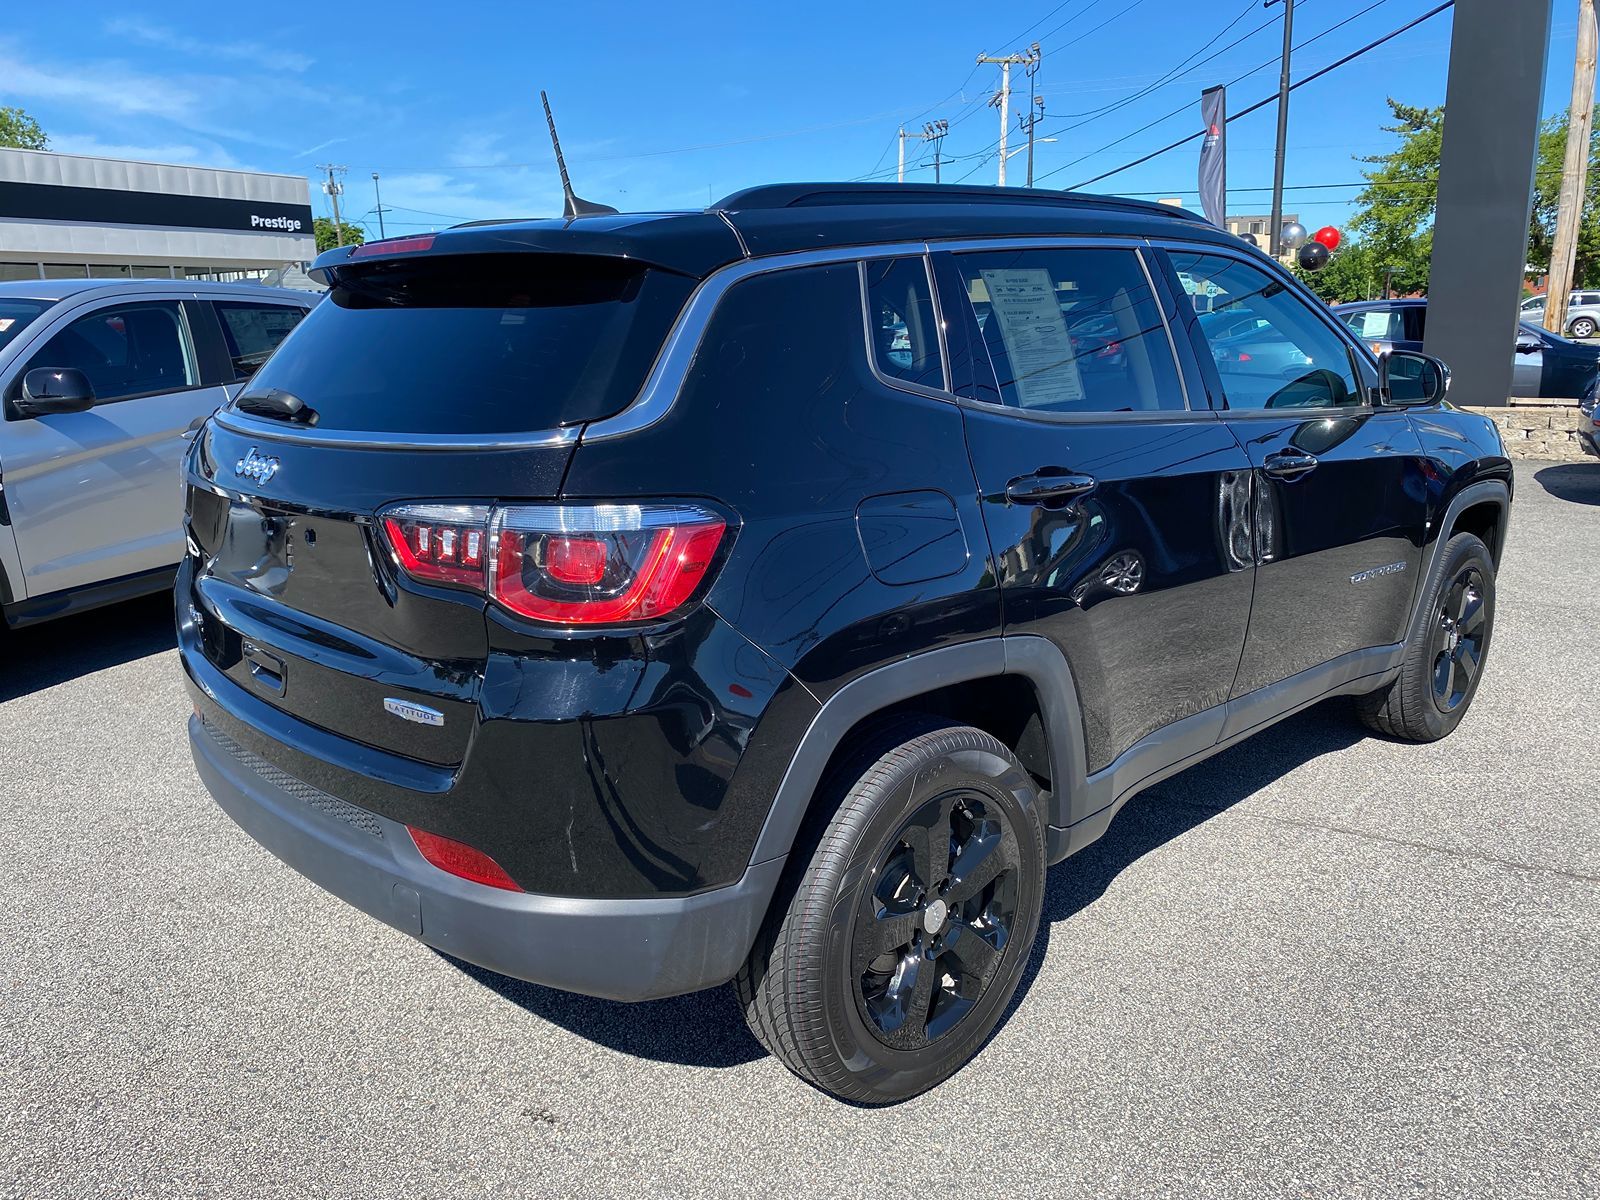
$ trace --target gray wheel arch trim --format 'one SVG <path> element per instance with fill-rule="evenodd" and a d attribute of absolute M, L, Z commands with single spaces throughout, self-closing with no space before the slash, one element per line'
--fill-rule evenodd
<path fill-rule="evenodd" d="M 1064 824 L 1067 801 L 1084 786 L 1086 760 L 1077 692 L 1067 660 L 1055 644 L 1037 635 L 1015 635 L 982 639 L 926 651 L 870 671 L 847 684 L 825 702 L 808 727 L 779 786 L 753 852 L 752 866 L 789 854 L 833 751 L 859 722 L 892 705 L 947 686 L 1007 675 L 1022 676 L 1038 691 L 1051 767 L 1052 791 L 1046 796 L 1043 814 L 1048 824 Z"/>

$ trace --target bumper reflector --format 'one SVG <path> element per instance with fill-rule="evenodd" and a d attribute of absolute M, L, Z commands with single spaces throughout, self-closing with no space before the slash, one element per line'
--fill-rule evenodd
<path fill-rule="evenodd" d="M 448 873 L 473 882 L 510 891 L 523 891 L 492 858 L 480 851 L 463 843 L 408 826 L 408 833 L 422 856 L 432 865 Z"/>

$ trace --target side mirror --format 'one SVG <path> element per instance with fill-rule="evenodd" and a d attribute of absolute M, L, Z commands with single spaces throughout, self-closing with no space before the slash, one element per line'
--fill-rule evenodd
<path fill-rule="evenodd" d="M 21 416 L 28 418 L 54 414 L 84 412 L 95 405 L 94 391 L 83 371 L 73 368 L 34 368 L 26 373 L 20 395 L 14 401 L 14 407 Z"/>
<path fill-rule="evenodd" d="M 1417 406 L 1433 404 L 1444 399 L 1449 387 L 1450 375 L 1448 367 L 1438 358 L 1418 352 L 1394 350 L 1383 356 L 1380 361 L 1383 391 L 1389 404 L 1400 406 Z"/>

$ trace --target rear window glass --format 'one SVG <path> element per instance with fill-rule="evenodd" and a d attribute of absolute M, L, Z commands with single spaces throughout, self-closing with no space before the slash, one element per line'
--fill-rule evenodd
<path fill-rule="evenodd" d="M 318 429 L 425 434 L 487 434 L 531 432 L 601 418 L 621 410 L 634 398 L 695 280 L 617 258 L 525 254 L 444 256 L 368 264 L 347 286 L 336 286 L 296 328 L 254 377 L 246 393 L 286 390 L 314 410 Z"/>
<path fill-rule="evenodd" d="M 39 316 L 55 302 L 51 301 L 0 298 L 0 349 L 4 349 L 12 341 Z"/>

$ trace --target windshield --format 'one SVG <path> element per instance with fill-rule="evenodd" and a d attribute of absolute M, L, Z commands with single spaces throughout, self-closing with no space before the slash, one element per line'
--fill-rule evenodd
<path fill-rule="evenodd" d="M 17 336 L 55 302 L 46 300 L 0 298 L 0 350 L 4 350 Z"/>
<path fill-rule="evenodd" d="M 318 429 L 426 434 L 488 434 L 533 432 L 609 416 L 632 402 L 695 280 L 618 258 L 521 253 L 377 260 L 359 272 L 342 272 L 338 285 L 294 330 L 253 378 L 242 398 L 285 391 L 310 410 Z"/>

